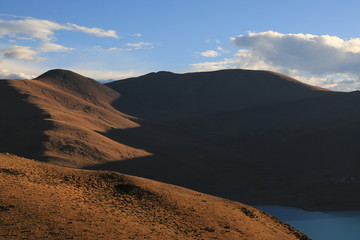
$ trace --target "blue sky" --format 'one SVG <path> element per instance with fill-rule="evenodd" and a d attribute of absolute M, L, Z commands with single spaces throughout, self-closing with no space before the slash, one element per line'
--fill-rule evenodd
<path fill-rule="evenodd" d="M 19 77 L 30 78 L 50 69 L 59 68 L 69 69 L 98 80 L 119 79 L 163 70 L 176 72 L 207 71 L 228 68 L 239 68 L 271 70 L 286 74 L 308 83 L 338 90 L 348 91 L 360 88 L 360 33 L 358 25 L 360 21 L 360 1 L 263 1 L 244 1 L 226 0 L 216 1 L 194 0 L 190 1 L 138 0 L 99 1 L 67 0 L 60 1 L 38 0 L 0 0 L 0 78 Z"/>

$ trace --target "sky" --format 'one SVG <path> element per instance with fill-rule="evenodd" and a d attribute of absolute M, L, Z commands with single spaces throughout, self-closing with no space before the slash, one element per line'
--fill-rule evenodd
<path fill-rule="evenodd" d="M 306 83 L 340 91 L 351 91 L 360 89 L 360 1 L 343 0 L 339 1 L 305 0 L 301 1 L 283 0 L 254 0 L 250 1 L 232 0 L 106 0 L 99 1 L 69 0 L 56 1 L 44 0 L 0 0 L 0 78 L 33 78 L 48 70 L 58 68 L 71 70 L 99 81 L 117 80 L 159 71 L 170 71 L 179 73 L 237 68 L 274 71 L 288 75 Z"/>

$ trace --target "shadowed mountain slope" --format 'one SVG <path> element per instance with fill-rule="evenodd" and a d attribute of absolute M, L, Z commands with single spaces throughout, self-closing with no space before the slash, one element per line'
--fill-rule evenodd
<path fill-rule="evenodd" d="M 30 95 L 23 94 L 10 84 L 11 82 L 17 80 L 0 80 L 0 111 L 1 115 L 0 120 L 0 152 L 9 152 L 18 154 L 22 154 L 27 157 L 33 158 L 36 157 L 40 158 L 44 150 L 43 142 L 48 141 L 48 137 L 43 133 L 47 130 L 52 128 L 52 122 L 48 121 L 49 115 L 37 107 L 27 101 Z"/>
<path fill-rule="evenodd" d="M 0 154 L 0 187 L 2 191 L 0 195 L 0 238 L 5 239 L 124 239 L 207 239 L 290 240 L 294 239 L 307 240 L 306 236 L 284 223 L 269 215 L 244 204 L 222 199 L 186 189 L 141 178 L 124 175 L 113 172 L 79 170 L 66 168 L 38 162 L 10 155 Z"/>
<path fill-rule="evenodd" d="M 360 201 L 359 162 L 360 151 L 356 144 L 359 138 L 360 114 L 341 115 L 335 111 L 341 117 L 331 118 L 320 113 L 304 122 L 303 113 L 316 111 L 316 105 L 306 105 L 304 112 L 298 113 L 292 107 L 288 109 L 283 107 L 274 110 L 280 111 L 282 118 L 268 113 L 269 108 L 253 112 L 235 113 L 220 116 L 192 119 L 185 122 L 170 124 L 154 124 L 144 125 L 140 128 L 107 132 L 108 137 L 128 145 L 144 149 L 154 155 L 123 161 L 107 163 L 91 167 L 91 169 L 110 169 L 171 183 L 239 201 L 260 205 L 266 204 L 294 206 L 314 210 L 333 210 L 358 209 L 358 202 Z M 360 98 L 349 100 L 346 104 L 333 105 L 340 111 L 345 110 L 347 104 L 360 103 Z M 333 110 L 327 110 L 327 114 Z"/>
<path fill-rule="evenodd" d="M 225 70 L 216 72 L 202 73 L 176 74 L 165 72 L 153 73 L 138 78 L 116 81 L 107 85 L 122 94 L 115 104 L 119 110 L 144 119 L 140 128 L 121 130 L 113 130 L 107 133 L 108 137 L 126 144 L 144 149 L 154 155 L 126 161 L 107 163 L 90 168 L 94 169 L 114 169 L 124 172 L 175 184 L 217 195 L 254 204 L 278 204 L 295 206 L 310 209 L 346 209 L 357 208 L 360 197 L 358 158 L 360 151 L 355 145 L 359 137 L 360 115 L 360 94 L 335 92 L 307 85 L 282 75 L 263 71 Z"/>

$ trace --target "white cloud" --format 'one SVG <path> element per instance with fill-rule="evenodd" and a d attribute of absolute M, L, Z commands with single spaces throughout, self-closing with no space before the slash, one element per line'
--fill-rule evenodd
<path fill-rule="evenodd" d="M 87 76 L 101 82 L 106 81 L 113 80 L 117 80 L 138 76 L 144 73 L 138 73 L 135 71 L 116 71 L 103 69 L 99 70 L 87 69 L 75 69 L 74 71 L 85 76 Z"/>
<path fill-rule="evenodd" d="M 28 75 L 22 72 L 14 72 L 10 71 L 7 69 L 0 68 L 0 79 L 31 79 L 35 78 L 35 75 Z"/>
<path fill-rule="evenodd" d="M 104 49 L 102 50 L 113 51 L 122 51 L 123 49 L 124 48 L 111 47 L 113 48 Z M 101 47 L 100 49 L 102 49 Z"/>
<path fill-rule="evenodd" d="M 42 52 L 60 52 L 73 51 L 74 49 L 75 48 L 71 48 L 63 46 L 58 44 L 52 43 L 44 43 L 39 46 L 38 47 L 37 49 Z"/>
<path fill-rule="evenodd" d="M 215 57 L 219 56 L 219 53 L 216 51 L 212 50 L 208 50 L 206 51 L 198 53 L 201 55 L 199 56 L 208 57 Z"/>
<path fill-rule="evenodd" d="M 20 61 L 13 59 L 5 59 L 5 58 L 0 60 L 0 77 L 3 78 L 19 78 L 32 79 L 37 76 L 48 70 L 49 68 L 43 66 L 43 62 L 29 61 Z"/>
<path fill-rule="evenodd" d="M 42 61 L 47 59 L 45 58 L 43 58 L 37 57 L 37 52 L 31 49 L 31 47 L 27 46 L 20 46 L 16 45 L 14 46 L 13 46 L 0 50 L 1 53 L 3 53 L 4 58 L 9 59 L 15 59 L 27 61 Z"/>
<path fill-rule="evenodd" d="M 197 63 L 191 64 L 192 69 L 189 70 L 192 71 L 196 71 L 194 72 L 203 71 L 213 71 L 223 69 L 233 68 L 232 66 L 234 65 L 235 61 L 234 59 L 224 59 L 223 61 L 219 61 L 207 62 Z"/>
<path fill-rule="evenodd" d="M 135 43 L 127 43 L 122 46 L 124 47 L 118 47 L 104 48 L 100 46 L 96 46 L 95 49 L 102 52 L 112 52 L 119 51 L 121 52 L 128 51 L 126 52 L 131 51 L 138 50 L 151 49 L 155 48 L 154 45 L 154 44 L 146 42 L 139 42 Z"/>
<path fill-rule="evenodd" d="M 250 33 L 232 38 L 232 40 L 237 46 L 248 50 L 252 57 L 260 59 L 266 64 L 285 69 L 294 69 L 311 73 L 316 75 L 340 73 L 360 73 L 358 66 L 360 62 L 360 38 L 345 40 L 335 36 L 324 35 L 298 34 L 286 34 L 270 31 L 268 32 Z"/>
<path fill-rule="evenodd" d="M 99 50 L 104 51 L 110 51 L 108 52 L 117 51 L 128 51 L 139 50 L 148 49 L 152 49 L 154 48 L 154 44 L 147 42 L 139 42 L 135 43 L 127 43 L 122 46 L 124 47 L 113 47 L 105 49 L 99 46 L 95 47 Z"/>
<path fill-rule="evenodd" d="M 135 34 L 129 34 L 130 36 L 137 37 L 142 37 L 142 34 L 138 33 L 133 33 Z"/>
<path fill-rule="evenodd" d="M 217 50 L 220 51 L 222 53 L 227 54 L 231 53 L 231 51 L 223 47 L 219 46 L 218 45 Z"/>
<path fill-rule="evenodd" d="M 75 50 L 74 48 L 68 47 L 55 43 L 56 31 L 75 31 L 93 35 L 99 37 L 104 37 L 119 38 L 115 30 L 105 30 L 98 28 L 91 28 L 70 23 L 62 24 L 47 20 L 4 15 L 0 15 L 0 38 L 6 38 L 7 42 L 15 45 L 4 45 L 0 46 L 0 59 L 7 60 L 34 62 L 43 61 L 47 59 L 43 57 L 39 57 L 39 53 L 56 52 L 66 52 Z M 32 44 L 38 44 L 34 47 L 26 46 L 22 46 L 22 44 L 15 44 L 15 42 L 29 41 L 32 40 Z M 5 69 L 9 71 L 9 67 Z"/>
<path fill-rule="evenodd" d="M 25 39 L 38 39 L 44 41 L 53 41 L 54 39 L 55 31 L 61 30 L 74 31 L 78 31 L 93 35 L 100 37 L 106 37 L 119 38 L 115 30 L 104 30 L 100 28 L 91 28 L 74 24 L 73 23 L 61 24 L 47 20 L 38 19 L 32 18 L 24 18 L 26 19 L 8 20 L 0 20 L 0 37 L 9 36 L 9 37 Z"/>
<path fill-rule="evenodd" d="M 358 75 L 350 74 L 339 73 L 335 74 L 330 74 L 319 76 L 310 76 L 296 75 L 298 74 L 293 75 L 289 74 L 293 77 L 301 81 L 312 85 L 319 86 L 330 89 L 338 91 L 348 91 L 359 90 L 360 88 L 360 80 Z"/>
<path fill-rule="evenodd" d="M 67 29 L 67 27 L 57 23 L 46 20 L 34 19 L 30 19 L 14 20 L 0 20 L 0 37 L 7 35 L 11 37 L 22 37 L 27 36 L 32 38 L 39 39 L 46 41 L 53 41 L 54 31 Z"/>
<path fill-rule="evenodd" d="M 75 24 L 69 23 L 66 25 L 68 28 L 68 30 L 79 31 L 89 34 L 94 35 L 100 37 L 104 37 L 119 38 L 115 30 L 105 30 L 98 28 L 91 28 L 77 25 Z"/>
<path fill-rule="evenodd" d="M 139 42 L 135 43 L 128 43 L 124 45 L 130 49 L 135 50 L 147 49 L 151 49 L 155 47 L 154 46 L 152 43 L 146 42 Z"/>

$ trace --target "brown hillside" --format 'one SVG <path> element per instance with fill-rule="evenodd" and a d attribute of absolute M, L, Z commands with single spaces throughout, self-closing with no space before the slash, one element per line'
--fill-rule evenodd
<path fill-rule="evenodd" d="M 118 93 L 97 82 L 92 79 L 83 76 L 71 71 L 59 69 L 55 69 L 47 72 L 34 79 L 47 84 L 57 89 L 83 99 L 96 105 L 105 106 L 114 101 L 119 97 Z"/>
<path fill-rule="evenodd" d="M 78 170 L 54 166 L 10 155 L 0 154 L 0 235 L 1 239 L 177 239 L 222 239 L 275 240 L 308 239 L 305 235 L 265 213 L 243 204 L 210 196 L 205 194 L 166 184 L 112 172 Z"/>
<path fill-rule="evenodd" d="M 52 70 L 40 76 L 34 80 L 12 80 L 2 81 L 2 91 L 7 93 L 1 96 L 3 112 L 7 117 L 0 120 L 4 122 L 1 126 L 7 129 L 9 139 L 2 139 L 10 142 L 12 146 L 16 146 L 16 151 L 11 151 L 13 147 L 2 146 L 0 150 L 20 154 L 31 157 L 35 156 L 57 164 L 76 167 L 109 161 L 150 155 L 142 150 L 132 148 L 106 138 L 101 134 L 113 128 L 120 129 L 138 127 L 139 125 L 132 121 L 130 117 L 119 112 L 111 106 L 112 101 L 119 97 L 118 93 L 93 80 L 65 70 Z M 24 122 L 20 115 L 24 112 L 33 115 Z M 8 128 L 6 122 L 16 121 L 13 128 Z M 32 145 L 36 144 L 41 147 L 29 148 L 27 141 L 31 141 Z M 32 154 L 32 151 L 37 151 L 37 154 Z M 35 124 L 37 129 L 31 128 Z M 19 133 L 22 137 L 18 138 Z"/>

